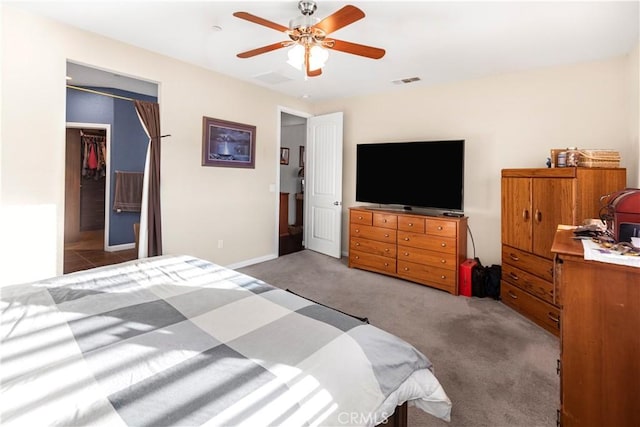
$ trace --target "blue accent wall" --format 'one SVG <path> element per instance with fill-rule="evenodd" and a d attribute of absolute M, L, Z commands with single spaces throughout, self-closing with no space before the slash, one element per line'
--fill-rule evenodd
<path fill-rule="evenodd" d="M 140 221 L 140 213 L 134 212 L 124 212 L 118 213 L 112 210 L 115 188 L 115 170 L 143 172 L 147 147 L 149 139 L 144 130 L 137 115 L 133 102 L 67 88 L 66 121 L 71 122 L 111 124 L 111 139 L 110 152 L 106 154 L 109 158 L 111 175 L 110 202 L 105 208 L 109 213 L 109 246 L 131 243 L 135 241 L 133 230 L 133 224 Z M 157 102 L 157 98 L 150 96 L 112 88 L 90 88 L 103 92 L 144 101 Z"/>

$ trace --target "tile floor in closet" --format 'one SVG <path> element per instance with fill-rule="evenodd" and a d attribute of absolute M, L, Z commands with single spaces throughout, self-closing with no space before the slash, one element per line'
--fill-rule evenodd
<path fill-rule="evenodd" d="M 120 262 L 132 260 L 137 258 L 137 251 L 133 249 L 111 252 L 104 251 L 104 231 L 101 230 L 81 232 L 81 239 L 77 242 L 65 244 L 64 257 L 64 274 L 100 266 L 115 264 Z"/>

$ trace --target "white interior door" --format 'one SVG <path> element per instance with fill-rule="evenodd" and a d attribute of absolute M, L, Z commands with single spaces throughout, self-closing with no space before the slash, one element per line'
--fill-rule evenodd
<path fill-rule="evenodd" d="M 305 166 L 305 206 L 304 210 L 305 220 L 305 244 L 306 248 L 337 258 L 341 258 L 342 168 L 343 132 L 343 112 L 338 112 L 309 118 L 307 124 L 307 162 Z"/>

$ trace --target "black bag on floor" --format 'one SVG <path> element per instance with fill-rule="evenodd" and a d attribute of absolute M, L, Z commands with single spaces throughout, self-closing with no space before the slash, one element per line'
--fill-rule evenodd
<path fill-rule="evenodd" d="M 501 265 L 491 265 L 490 267 L 486 267 L 485 292 L 486 296 L 498 300 L 500 299 L 500 292 L 501 270 Z"/>
<path fill-rule="evenodd" d="M 476 256 L 477 265 L 472 269 L 472 296 L 483 298 L 484 297 L 490 297 L 499 301 L 500 295 L 501 265 L 492 265 L 489 267 L 484 267 Z"/>
<path fill-rule="evenodd" d="M 472 296 L 478 297 L 482 298 L 486 296 L 485 292 L 486 272 L 485 267 L 481 263 L 478 257 L 474 258 L 477 263 L 472 270 Z"/>

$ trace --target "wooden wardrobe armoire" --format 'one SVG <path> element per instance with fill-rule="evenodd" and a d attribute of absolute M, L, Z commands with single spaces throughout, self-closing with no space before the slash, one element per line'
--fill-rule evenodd
<path fill-rule="evenodd" d="M 502 242 L 502 266 L 501 301 L 558 337 L 560 329 L 562 305 L 562 292 L 554 278 L 554 264 L 551 249 L 558 224 L 581 225 L 585 219 L 599 218 L 601 213 L 600 197 L 622 189 L 626 187 L 626 170 L 622 168 L 569 168 L 509 169 L 502 170 L 501 194 L 502 210 L 501 230 Z"/>

